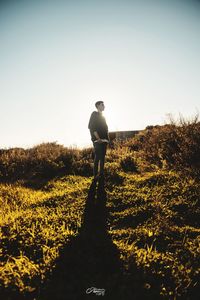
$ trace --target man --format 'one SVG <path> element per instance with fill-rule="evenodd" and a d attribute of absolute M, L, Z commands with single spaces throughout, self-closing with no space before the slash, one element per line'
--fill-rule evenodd
<path fill-rule="evenodd" d="M 102 101 L 97 101 L 95 104 L 97 111 L 94 111 L 91 115 L 88 126 L 91 135 L 91 139 L 93 143 L 95 156 L 94 157 L 94 165 L 93 169 L 94 179 L 96 179 L 100 176 L 102 177 L 104 174 L 104 165 L 107 146 L 108 142 L 109 142 L 108 127 L 105 118 L 102 114 L 105 108 L 104 102 Z M 100 163 L 100 172 L 98 175 L 98 167 Z"/>

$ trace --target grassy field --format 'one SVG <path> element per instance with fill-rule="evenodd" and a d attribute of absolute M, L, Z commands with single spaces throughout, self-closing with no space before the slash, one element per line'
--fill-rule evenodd
<path fill-rule="evenodd" d="M 94 183 L 91 176 L 92 166 L 91 149 L 79 150 L 68 150 L 56 144 L 42 145 L 30 150 L 15 149 L 2 151 L 0 159 L 0 207 L 1 211 L 0 224 L 0 299 L 7 300 L 29 299 L 34 300 L 64 300 L 95 299 L 100 296 L 92 287 L 100 289 L 104 299 L 144 300 L 149 299 L 177 299 L 198 300 L 200 292 L 200 211 L 199 202 L 200 196 L 199 161 L 195 160 L 198 150 L 197 130 L 190 131 L 195 138 L 184 137 L 189 144 L 182 147 L 177 155 L 177 147 L 182 140 L 178 138 L 178 129 L 174 127 L 156 128 L 122 144 L 112 147 L 108 152 L 104 180 Z M 176 147 L 169 142 L 170 137 L 176 143 Z M 158 146 L 154 147 L 158 140 L 163 142 Z M 174 168 L 170 167 L 175 160 Z"/>
<path fill-rule="evenodd" d="M 197 299 L 198 284 L 200 267 L 200 229 L 198 228 L 200 212 L 197 200 L 200 196 L 200 184 L 193 179 L 184 178 L 173 172 L 160 171 L 139 175 L 120 173 L 121 183 L 116 184 L 110 181 L 100 182 L 97 187 L 93 186 L 91 178 L 70 175 L 49 181 L 44 187 L 36 190 L 24 187 L 18 184 L 1 184 L 0 188 L 1 210 L 1 257 L 0 274 L 2 299 L 15 299 L 24 295 L 25 299 L 77 299 L 86 296 L 86 289 L 91 286 L 105 288 L 107 297 L 118 299 L 189 299 Z"/>
<path fill-rule="evenodd" d="M 36 190 L 24 187 L 18 184 L 1 184 L 0 189 L 1 213 L 1 254 L 0 276 L 3 296 L 11 294 L 15 295 L 15 293 L 22 295 L 25 291 L 26 295 L 38 289 L 48 273 L 52 271 L 55 261 L 59 254 L 59 250 L 68 243 L 72 236 L 76 236 L 81 224 L 81 218 L 85 202 L 85 196 L 90 180 L 86 178 L 75 176 L 70 176 L 50 181 L 41 189 Z"/>

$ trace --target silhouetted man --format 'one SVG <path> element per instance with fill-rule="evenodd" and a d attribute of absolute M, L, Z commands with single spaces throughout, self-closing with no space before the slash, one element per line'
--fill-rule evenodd
<path fill-rule="evenodd" d="M 104 174 L 104 165 L 107 146 L 108 142 L 109 142 L 108 127 L 105 118 L 102 114 L 105 108 L 104 103 L 103 101 L 97 101 L 95 104 L 97 111 L 94 111 L 91 115 L 88 126 L 91 136 L 92 143 L 93 141 L 95 155 L 94 158 L 94 166 L 93 170 L 94 178 L 96 179 L 100 176 L 102 177 Z M 100 171 L 98 175 L 98 167 L 100 163 Z"/>

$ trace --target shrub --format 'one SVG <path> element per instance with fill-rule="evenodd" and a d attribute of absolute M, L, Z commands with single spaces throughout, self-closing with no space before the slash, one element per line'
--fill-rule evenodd
<path fill-rule="evenodd" d="M 60 173 L 64 173 L 68 174 L 72 173 L 73 165 L 74 161 L 78 158 L 79 154 L 79 150 L 75 149 L 66 148 L 62 145 L 58 145 L 55 143 L 43 143 L 32 148 L 28 149 L 15 148 L 6 150 L 1 150 L 0 161 L 0 180 L 15 180 L 24 178 L 28 179 L 38 177 L 52 178 Z"/>
<path fill-rule="evenodd" d="M 132 155 L 128 155 L 126 156 L 122 158 L 121 157 L 120 164 L 120 165 L 123 171 L 128 172 L 137 172 L 138 170 L 135 159 L 134 158 Z"/>
<path fill-rule="evenodd" d="M 131 151 L 136 151 L 137 155 L 136 156 L 140 158 L 140 164 L 142 160 L 143 163 L 151 167 L 151 169 L 160 168 L 174 169 L 199 175 L 200 165 L 200 123 L 198 120 L 198 115 L 193 120 L 187 121 L 182 118 L 176 123 L 171 119 L 171 124 L 167 124 L 162 126 L 157 126 L 149 128 L 145 130 L 138 135 L 127 143 Z"/>

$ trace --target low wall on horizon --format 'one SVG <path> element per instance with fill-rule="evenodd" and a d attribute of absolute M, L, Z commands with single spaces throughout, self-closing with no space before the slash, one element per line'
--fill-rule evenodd
<path fill-rule="evenodd" d="M 142 130 L 133 130 L 131 131 L 113 131 L 109 132 L 109 136 L 111 141 L 115 140 L 115 139 L 119 140 L 123 140 L 134 137 L 137 134 Z"/>

